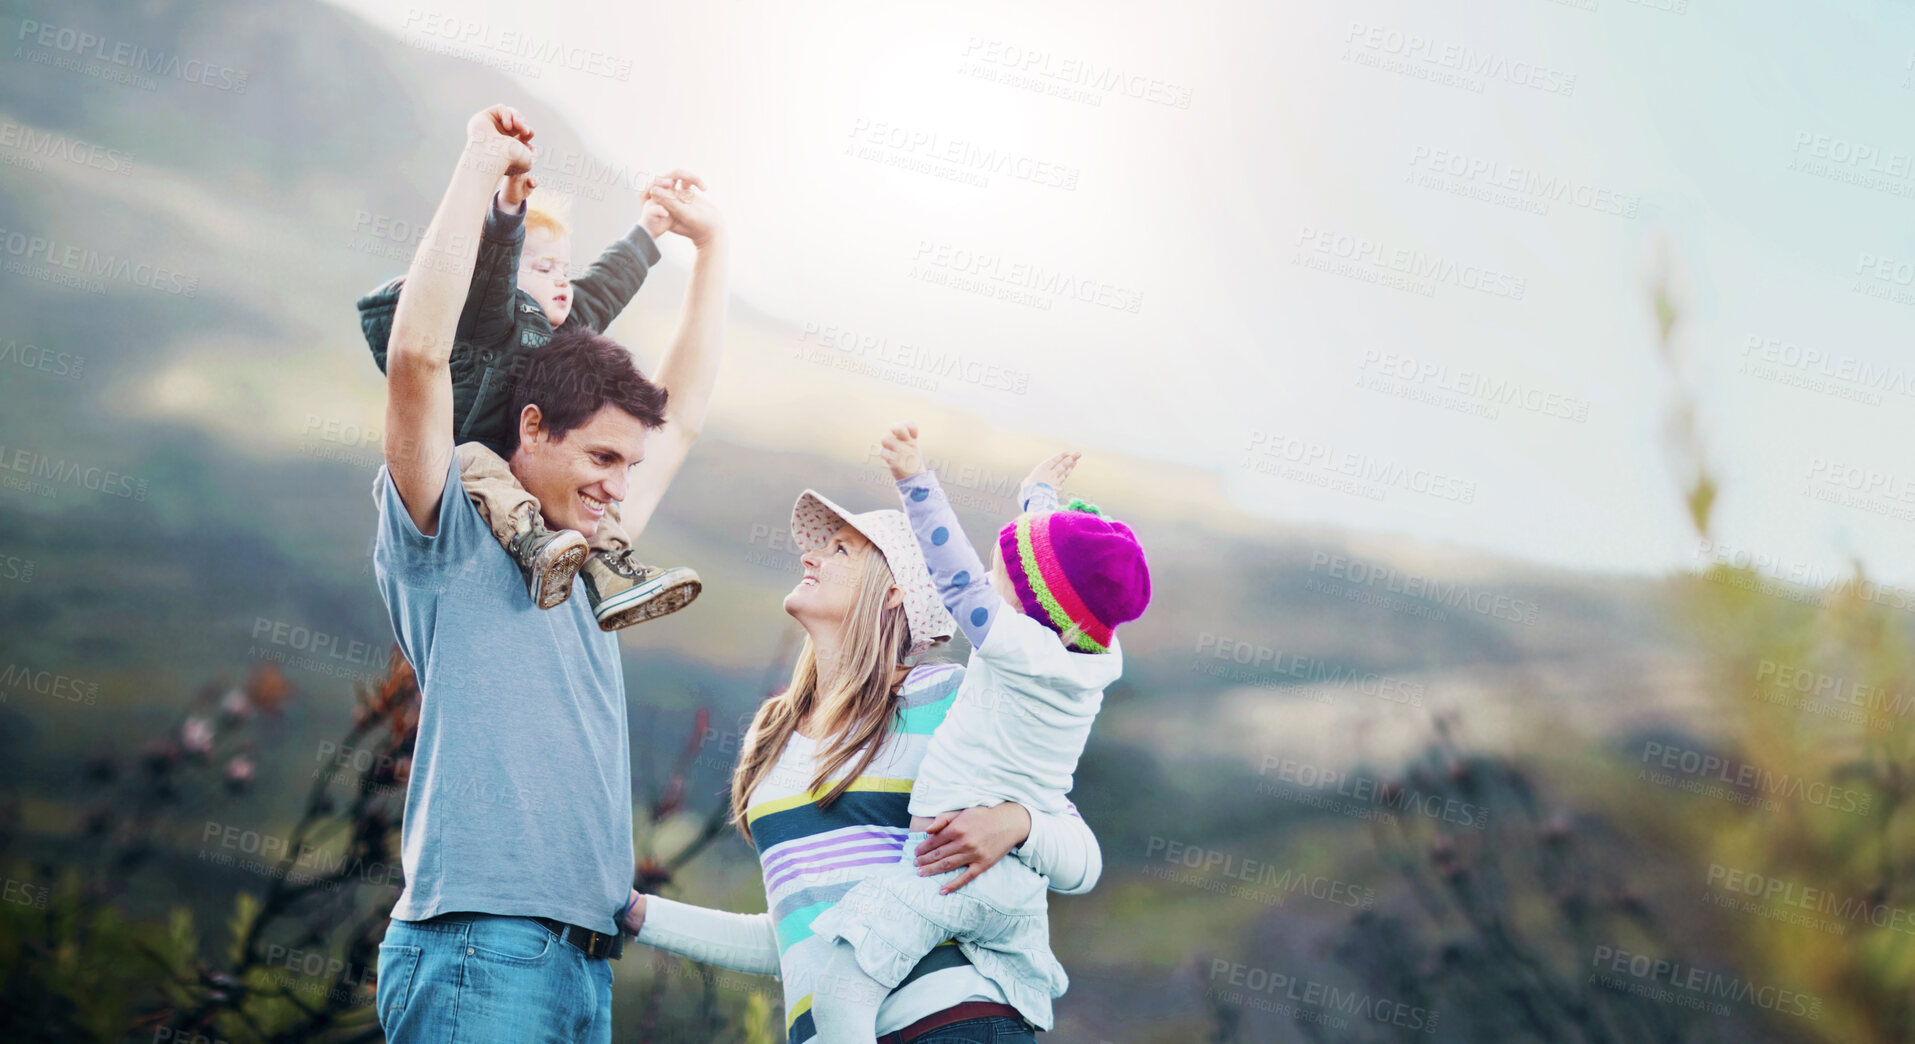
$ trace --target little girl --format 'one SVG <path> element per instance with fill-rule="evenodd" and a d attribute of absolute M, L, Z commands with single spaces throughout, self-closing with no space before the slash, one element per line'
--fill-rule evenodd
<path fill-rule="evenodd" d="M 1142 548 L 1128 527 L 1080 500 L 1056 511 L 1056 492 L 1080 455 L 1061 453 L 1039 465 L 1022 491 L 1024 513 L 1002 528 L 989 574 L 965 537 L 935 475 L 922 469 L 916 427 L 907 423 L 883 438 L 882 451 L 942 599 L 974 649 L 951 708 L 934 733 L 910 795 L 911 831 L 895 864 L 861 882 L 811 924 L 812 933 L 836 942 L 813 996 L 813 1015 L 820 1039 L 831 1044 L 871 1044 L 879 1002 L 934 946 L 953 938 L 972 965 L 1002 988 L 1009 1002 L 1040 1030 L 1052 1026 L 1051 1000 L 1065 992 L 1069 979 L 1050 951 L 1044 878 L 1020 859 L 1006 858 L 949 895 L 940 889 L 962 870 L 922 878 L 916 871 L 916 849 L 939 814 L 1012 800 L 1034 810 L 1063 813 L 1072 778 L 1106 688 L 1121 675 L 1122 659 L 1113 628 L 1141 616 L 1149 600 L 1150 579 Z"/>

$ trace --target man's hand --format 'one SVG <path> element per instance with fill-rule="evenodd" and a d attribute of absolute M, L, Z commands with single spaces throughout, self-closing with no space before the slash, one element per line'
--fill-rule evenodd
<path fill-rule="evenodd" d="M 504 105 L 495 105 L 470 117 L 467 126 L 467 152 L 476 156 L 497 160 L 501 165 L 500 173 L 511 179 L 529 172 L 537 157 L 531 143 L 534 133 L 515 109 Z"/>
<path fill-rule="evenodd" d="M 628 935 L 637 936 L 642 926 L 645 918 L 646 896 L 633 889 L 631 905 L 624 914 L 620 922 L 621 929 Z"/>
<path fill-rule="evenodd" d="M 644 192 L 648 205 L 656 203 L 670 220 L 663 230 L 682 234 L 701 250 L 724 235 L 723 217 L 706 193 L 703 180 L 686 170 L 676 169 L 653 179 Z"/>
<path fill-rule="evenodd" d="M 907 422 L 894 426 L 891 431 L 882 437 L 880 452 L 894 479 L 901 480 L 915 475 L 923 471 L 922 458 L 918 443 L 918 432 L 915 424 Z"/>
<path fill-rule="evenodd" d="M 1017 802 L 1003 802 L 994 806 L 980 806 L 939 814 L 925 832 L 930 836 L 917 847 L 919 876 L 932 876 L 962 867 L 964 872 L 940 888 L 940 895 L 954 892 L 993 866 L 1011 850 L 1029 837 L 1031 823 L 1029 811 Z"/>
<path fill-rule="evenodd" d="M 1048 484 L 1055 490 L 1061 490 L 1064 482 L 1071 473 L 1082 455 L 1081 452 L 1065 451 L 1057 454 L 1038 464 L 1021 483 L 1020 489 L 1042 482 Z"/>

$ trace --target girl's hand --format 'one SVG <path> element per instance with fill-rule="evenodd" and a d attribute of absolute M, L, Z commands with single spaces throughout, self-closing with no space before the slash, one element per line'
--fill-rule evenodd
<path fill-rule="evenodd" d="M 645 912 L 646 896 L 633 889 L 631 904 L 621 919 L 620 924 L 621 929 L 631 936 L 637 936 L 644 922 Z"/>
<path fill-rule="evenodd" d="M 994 806 L 977 806 L 954 812 L 941 813 L 927 829 L 928 838 L 916 849 L 920 876 L 932 876 L 963 866 L 966 871 L 939 889 L 941 895 L 955 891 L 986 871 L 1029 836 L 1031 820 L 1028 810 L 1016 802 L 1003 802 Z"/>
<path fill-rule="evenodd" d="M 895 426 L 882 438 L 880 452 L 894 479 L 901 480 L 917 474 L 923 470 L 922 459 L 918 443 L 918 432 L 915 424 L 907 422 Z"/>
<path fill-rule="evenodd" d="M 1061 491 L 1064 482 L 1074 469 L 1083 453 L 1075 451 L 1063 451 L 1038 464 L 1024 480 L 1019 488 L 1025 488 L 1040 482 L 1049 484 L 1055 490 Z"/>

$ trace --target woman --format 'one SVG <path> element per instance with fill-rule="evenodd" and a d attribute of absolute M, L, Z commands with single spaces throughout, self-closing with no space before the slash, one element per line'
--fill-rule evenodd
<path fill-rule="evenodd" d="M 761 856 L 769 913 L 732 914 L 636 893 L 622 923 L 641 942 L 726 968 L 776 976 L 783 980 L 789 1044 L 816 1040 L 809 1008 L 831 946 L 810 934 L 810 922 L 865 876 L 895 861 L 909 827 L 908 794 L 930 737 L 956 691 L 964 669 L 952 663 L 904 663 L 954 632 L 902 512 L 891 510 L 852 515 L 808 489 L 794 507 L 791 530 L 803 553 L 804 576 L 784 600 L 784 609 L 805 628 L 806 638 L 788 689 L 761 705 L 744 740 L 732 783 L 732 818 Z M 958 888 L 1015 848 L 1061 894 L 1086 893 L 1101 873 L 1101 853 L 1088 827 L 1076 816 L 1033 815 L 1015 802 L 939 816 L 917 856 L 922 874 L 969 867 L 951 883 Z M 938 946 L 882 1002 L 877 1023 L 881 1044 L 1034 1041 L 1033 1027 L 1005 1002 L 1004 992 L 969 963 L 953 943 Z"/>

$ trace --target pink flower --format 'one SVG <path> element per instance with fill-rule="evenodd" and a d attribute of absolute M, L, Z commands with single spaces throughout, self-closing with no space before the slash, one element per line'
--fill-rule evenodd
<path fill-rule="evenodd" d="M 224 777 L 228 788 L 235 792 L 243 789 L 252 782 L 255 771 L 253 761 L 245 755 L 239 755 L 229 760 L 224 771 Z"/>
<path fill-rule="evenodd" d="M 236 687 L 228 692 L 222 700 L 220 707 L 221 714 L 229 721 L 234 722 L 244 721 L 250 714 L 252 707 L 251 700 L 243 689 Z"/>
<path fill-rule="evenodd" d="M 181 729 L 181 745 L 185 752 L 190 755 L 203 756 L 210 752 L 213 745 L 214 731 L 211 723 L 202 717 L 190 717 Z"/>

